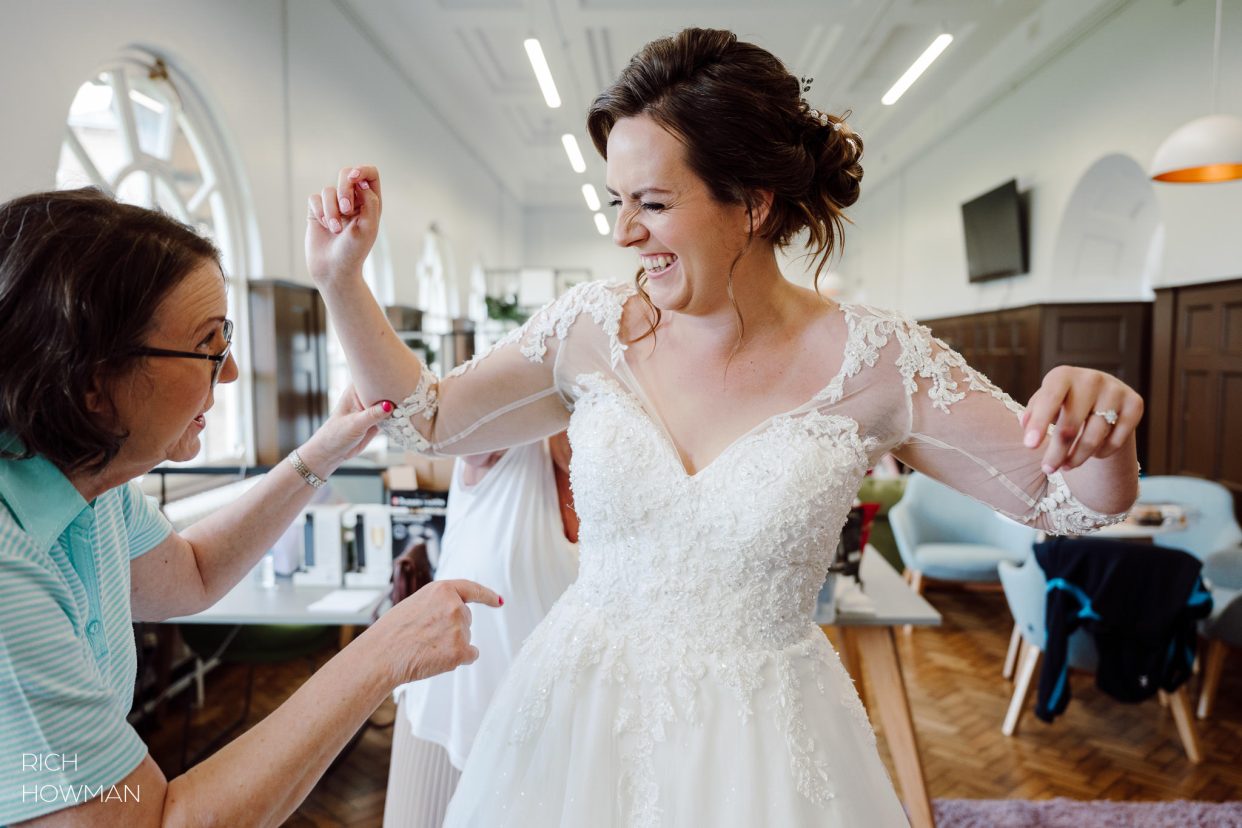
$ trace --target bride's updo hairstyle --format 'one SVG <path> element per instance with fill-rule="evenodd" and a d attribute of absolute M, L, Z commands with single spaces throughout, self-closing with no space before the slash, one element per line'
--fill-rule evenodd
<path fill-rule="evenodd" d="M 859 162 L 864 143 L 840 117 L 811 109 L 803 97 L 803 84 L 773 54 L 726 31 L 693 28 L 651 42 L 632 58 L 616 82 L 593 101 L 586 124 L 597 151 L 607 159 L 607 140 L 614 123 L 623 118 L 646 114 L 685 144 L 687 163 L 720 203 L 745 205 L 752 218 L 751 234 L 783 248 L 801 231 L 807 230 L 806 248 L 816 261 L 815 282 L 843 240 L 844 210 L 858 199 L 863 171 Z M 773 193 L 771 209 L 759 227 L 752 222 L 761 190 Z"/>

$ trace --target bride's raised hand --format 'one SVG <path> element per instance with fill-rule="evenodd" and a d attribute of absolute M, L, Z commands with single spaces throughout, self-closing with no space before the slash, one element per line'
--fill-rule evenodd
<path fill-rule="evenodd" d="M 305 249 L 308 267 L 313 280 L 323 290 L 351 280 L 361 281 L 363 264 L 375 241 L 378 231 L 382 205 L 378 170 L 372 166 L 359 165 L 341 168 L 336 184 L 324 187 L 322 191 L 309 197 Z"/>

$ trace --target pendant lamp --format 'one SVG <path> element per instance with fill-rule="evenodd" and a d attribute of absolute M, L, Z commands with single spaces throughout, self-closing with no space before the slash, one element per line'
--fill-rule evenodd
<path fill-rule="evenodd" d="M 1213 114 L 1192 120 L 1175 131 L 1159 146 L 1154 158 L 1151 175 L 1153 180 L 1171 183 L 1210 183 L 1242 179 L 1242 118 L 1231 115 Z M 1214 109 L 1218 109 L 1222 0 L 1217 0 L 1216 9 L 1212 92 Z"/>

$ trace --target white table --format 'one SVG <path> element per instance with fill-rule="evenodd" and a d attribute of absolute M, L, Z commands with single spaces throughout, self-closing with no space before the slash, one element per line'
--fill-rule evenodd
<path fill-rule="evenodd" d="M 1178 504 L 1162 504 L 1173 508 L 1170 519 L 1158 524 L 1140 523 L 1132 513 L 1122 522 L 1100 528 L 1093 533 L 1096 537 L 1124 540 L 1146 541 L 1150 542 L 1152 538 L 1162 535 L 1184 531 L 1194 523 L 1196 516 L 1194 510 Z M 1135 509 L 1146 504 L 1141 502 L 1135 504 Z"/>
<path fill-rule="evenodd" d="M 874 712 L 886 737 L 913 828 L 934 828 L 934 818 L 928 793 L 907 693 L 896 646 L 895 629 L 900 626 L 939 626 L 942 617 L 923 597 L 914 592 L 878 551 L 869 546 L 862 559 L 860 570 L 864 591 L 873 604 L 875 613 L 852 615 L 839 611 L 833 625 L 841 629 L 842 659 L 863 696 L 864 671 L 873 691 L 876 708 Z"/>
<path fill-rule="evenodd" d="M 360 610 L 351 613 L 335 612 L 317 612 L 306 609 L 309 605 L 334 591 L 333 587 L 295 585 L 290 577 L 277 577 L 275 586 L 267 589 L 256 582 L 252 574 L 248 575 L 215 604 L 197 614 L 167 619 L 164 623 L 245 625 L 284 624 L 363 626 L 369 625 L 377 607 L 387 599 L 386 590 Z"/>

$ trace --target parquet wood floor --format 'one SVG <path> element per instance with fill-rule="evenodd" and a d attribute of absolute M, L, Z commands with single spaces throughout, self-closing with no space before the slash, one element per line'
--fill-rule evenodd
<path fill-rule="evenodd" d="M 1048 726 L 1026 711 L 1017 737 L 1005 738 L 999 730 L 1013 686 L 999 676 L 1012 624 L 1002 594 L 937 588 L 927 595 L 945 617 L 943 627 L 918 629 L 897 639 L 930 791 L 933 798 L 1053 798 L 1132 800 L 1242 800 L 1242 653 L 1229 654 L 1213 719 L 1197 723 L 1206 761 L 1191 766 L 1182 750 L 1171 715 L 1154 700 L 1138 705 L 1121 705 L 1096 690 L 1090 675 L 1071 676 L 1073 699 L 1065 715 Z M 381 826 L 392 730 L 370 728 L 343 763 L 328 774 L 287 824 L 291 826 Z M 232 666 L 220 668 L 208 677 L 208 705 L 194 716 L 191 746 L 201 745 L 239 713 L 246 669 Z M 256 674 L 251 722 L 273 710 L 307 677 L 307 663 L 298 660 L 285 665 L 260 665 Z M 154 759 L 172 776 L 178 768 L 183 710 L 177 702 L 147 737 Z M 394 711 L 387 702 L 372 718 L 379 723 L 390 722 Z M 879 741 L 885 762 L 891 767 L 882 732 Z M 327 650 L 317 658 L 320 664 L 333 654 Z"/>

